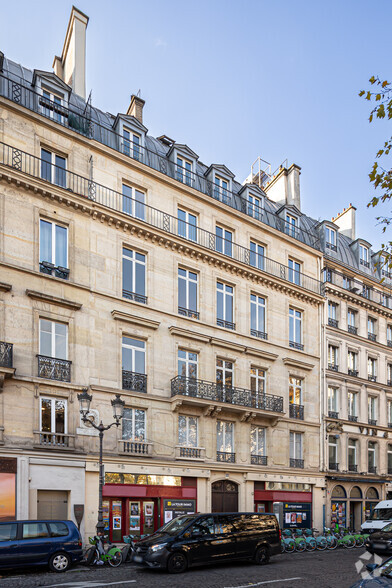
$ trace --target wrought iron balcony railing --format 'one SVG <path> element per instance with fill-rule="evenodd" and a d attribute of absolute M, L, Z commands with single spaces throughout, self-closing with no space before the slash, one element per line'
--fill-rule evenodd
<path fill-rule="evenodd" d="M 185 222 L 160 210 L 138 201 L 127 196 L 125 201 L 123 194 L 62 168 L 58 168 L 65 178 L 60 187 L 68 192 L 73 193 L 94 201 L 104 206 L 135 218 L 149 225 L 197 244 L 202 247 L 221 254 L 262 272 L 276 277 L 292 284 L 289 277 L 290 268 L 267 257 L 263 257 L 264 263 L 261 270 L 254 260 L 254 252 L 231 241 L 229 250 L 221 246 L 223 239 L 210 232 Z M 0 142 L 0 164 L 14 169 L 28 175 L 49 183 L 48 173 L 43 178 L 41 172 L 42 160 L 18 149 Z M 322 296 L 323 290 L 321 281 L 301 273 L 301 284 L 297 286 Z M 45 162 L 46 166 L 57 168 Z M 183 230 L 188 225 L 189 231 Z M 131 214 L 134 209 L 135 214 Z"/>
<path fill-rule="evenodd" d="M 392 422 L 388 422 L 388 428 L 391 428 L 392 430 Z"/>
<path fill-rule="evenodd" d="M 126 390 L 130 390 L 138 392 L 147 393 L 147 375 L 135 372 L 124 370 L 122 370 L 122 389 Z"/>
<path fill-rule="evenodd" d="M 229 404 L 243 406 L 262 410 L 283 413 L 283 397 L 235 387 L 222 386 L 216 383 L 181 376 L 177 376 L 171 380 L 171 396 L 179 395 L 202 399 L 215 402 L 223 402 Z"/>
<path fill-rule="evenodd" d="M 392 466 L 388 466 L 387 471 L 388 471 L 388 475 L 392 475 Z"/>
<path fill-rule="evenodd" d="M 234 192 L 218 187 L 203 175 L 179 167 L 176 162 L 169 160 L 167 156 L 127 140 L 113 129 L 103 125 L 92 119 L 92 108 L 89 104 L 82 110 L 73 105 L 60 105 L 44 97 L 27 86 L 25 81 L 15 75 L 9 76 L 0 74 L 0 95 L 69 129 L 101 143 L 179 182 L 184 183 L 201 192 L 294 238 L 319 250 L 319 239 L 316 234 L 292 225 L 276 214 L 250 203 L 246 199 Z"/>
<path fill-rule="evenodd" d="M 40 272 L 45 274 L 54 276 L 65 280 L 69 278 L 69 269 L 61 266 L 56 266 L 50 262 L 44 261 L 40 261 L 39 268 L 40 266 Z"/>
<path fill-rule="evenodd" d="M 336 245 L 329 242 L 327 242 L 325 243 L 326 249 L 329 249 L 336 252 L 337 251 L 337 247 Z"/>
<path fill-rule="evenodd" d="M 330 419 L 331 418 L 338 419 L 339 417 L 339 413 L 335 411 L 328 411 L 328 415 Z"/>
<path fill-rule="evenodd" d="M 374 474 L 378 473 L 377 472 L 377 468 L 376 465 L 368 465 L 368 472 Z"/>
<path fill-rule="evenodd" d="M 357 335 L 357 327 L 350 325 L 348 325 L 348 333 L 352 334 Z"/>
<path fill-rule="evenodd" d="M 217 321 L 217 325 L 231 330 L 235 330 L 236 326 L 235 323 L 221 319 L 218 318 Z"/>
<path fill-rule="evenodd" d="M 235 463 L 235 453 L 227 452 L 217 451 L 217 461 L 220 462 Z"/>
<path fill-rule="evenodd" d="M 387 340 L 387 345 L 388 347 L 392 347 L 392 340 Z"/>
<path fill-rule="evenodd" d="M 268 459 L 267 456 L 255 454 L 251 454 L 251 464 L 254 465 L 261 465 L 266 466 L 267 464 Z"/>
<path fill-rule="evenodd" d="M 250 332 L 251 336 L 257 337 L 261 339 L 267 340 L 268 338 L 268 337 L 267 333 L 253 329 L 251 329 Z"/>
<path fill-rule="evenodd" d="M 376 382 L 377 380 L 377 376 L 375 375 L 369 374 L 368 377 L 368 381 Z"/>
<path fill-rule="evenodd" d="M 348 464 L 348 471 L 353 472 L 357 472 L 358 466 L 357 464 Z"/>
<path fill-rule="evenodd" d="M 302 405 L 294 404 L 290 404 L 289 407 L 289 414 L 290 418 L 296 418 L 294 419 L 304 420 L 304 406 Z"/>
<path fill-rule="evenodd" d="M 348 375 L 351 376 L 358 377 L 358 372 L 359 374 L 358 370 L 353 369 L 349 368 L 348 371 Z"/>
<path fill-rule="evenodd" d="M 388 386 L 392 386 L 392 380 L 388 380 L 387 383 Z"/>
<path fill-rule="evenodd" d="M 73 449 L 74 447 L 75 436 L 69 434 L 52 432 L 34 431 L 34 444 L 42 446 L 46 448 L 59 449 L 64 448 L 69 449 Z"/>
<path fill-rule="evenodd" d="M 0 341 L 0 367 L 12 368 L 13 366 L 13 344 L 5 342 Z"/>
<path fill-rule="evenodd" d="M 292 348 L 299 350 L 303 350 L 304 349 L 304 345 L 301 343 L 296 342 L 292 341 L 289 341 L 289 347 Z"/>
<path fill-rule="evenodd" d="M 71 382 L 71 366 L 72 362 L 67 360 L 49 357 L 41 355 L 37 355 L 38 361 L 38 376 L 44 378 L 60 381 L 67 382 Z"/>
<path fill-rule="evenodd" d="M 376 334 L 370 333 L 368 333 L 368 340 L 373 341 L 371 342 L 376 342 L 377 338 Z"/>
<path fill-rule="evenodd" d="M 328 318 L 328 325 L 333 327 L 338 328 L 338 320 L 332 318 Z"/>
<path fill-rule="evenodd" d="M 304 460 L 302 459 L 298 459 L 290 458 L 290 467 L 293 468 L 299 468 L 303 469 L 304 467 Z"/>
<path fill-rule="evenodd" d="M 152 452 L 152 443 L 150 442 L 134 440 L 129 440 L 123 439 L 119 441 L 119 452 L 122 453 L 134 455 L 151 456 Z"/>
<path fill-rule="evenodd" d="M 123 289 L 123 297 L 130 300 L 145 304 L 147 304 L 147 296 L 140 294 L 128 291 Z"/>
<path fill-rule="evenodd" d="M 328 365 L 328 369 L 331 370 L 338 372 L 339 371 L 339 367 L 338 365 L 333 363 L 329 363 Z"/>
<path fill-rule="evenodd" d="M 356 415 L 348 414 L 348 420 L 352 422 L 357 422 L 358 420 L 358 416 Z"/>
<path fill-rule="evenodd" d="M 368 424 L 372 426 L 376 426 L 377 424 L 377 420 L 375 419 L 370 419 L 369 417 L 368 422 Z"/>
<path fill-rule="evenodd" d="M 335 462 L 329 462 L 328 469 L 332 471 L 338 471 L 339 469 L 339 463 Z"/>
<path fill-rule="evenodd" d="M 330 268 L 324 268 L 324 277 L 325 281 L 342 288 L 354 295 L 363 297 L 372 302 L 387 308 L 392 308 L 392 290 L 391 285 L 384 282 L 382 286 L 383 289 L 379 288 L 374 280 L 381 279 L 382 277 L 379 265 L 376 266 L 372 261 L 372 267 L 368 269 L 363 264 L 361 269 L 365 279 L 372 279 L 374 286 L 366 284 L 363 280 L 349 277 L 345 274 Z M 357 329 L 350 325 L 347 332 L 357 335 Z M 325 255 L 328 255 L 328 250 Z"/>
<path fill-rule="evenodd" d="M 178 307 L 178 314 L 182 316 L 187 316 L 185 317 L 193 318 L 199 320 L 200 316 L 199 312 L 189 309 L 181 307 Z"/>

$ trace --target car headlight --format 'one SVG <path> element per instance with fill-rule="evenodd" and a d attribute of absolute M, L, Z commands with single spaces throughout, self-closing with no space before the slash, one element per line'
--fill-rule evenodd
<path fill-rule="evenodd" d="M 156 545 L 150 546 L 149 550 L 151 551 L 149 552 L 157 552 L 163 549 L 167 545 L 165 544 L 158 544 Z"/>

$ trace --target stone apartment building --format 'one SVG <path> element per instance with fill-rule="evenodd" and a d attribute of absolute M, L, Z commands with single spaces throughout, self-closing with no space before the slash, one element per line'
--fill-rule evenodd
<path fill-rule="evenodd" d="M 0 54 L 0 383 L 0 484 L 4 517 L 28 518 L 57 516 L 73 518 L 75 506 L 84 505 L 82 533 L 91 535 L 96 524 L 98 496 L 98 441 L 95 430 L 81 422 L 77 394 L 86 387 L 93 396 L 91 417 L 112 423 L 111 401 L 118 392 L 126 403 L 121 427 L 112 427 L 104 436 L 104 518 L 112 541 L 129 532 L 149 533 L 180 512 L 232 510 L 271 511 L 274 502 L 284 502 L 284 524 L 322 527 L 326 480 L 321 467 L 325 431 L 321 426 L 320 388 L 324 377 L 319 365 L 324 354 L 322 332 L 324 297 L 321 276 L 323 257 L 318 224 L 301 213 L 298 166 L 281 167 L 273 178 L 258 175 L 242 185 L 225 164 L 203 164 L 191 148 L 166 136 L 150 137 L 143 115 L 144 100 L 134 95 L 125 112 L 112 115 L 93 107 L 85 91 L 85 40 L 88 17 L 73 7 L 61 57 L 55 57 L 53 71 L 29 70 Z M 364 298 L 350 294 L 361 317 L 360 334 L 351 336 L 357 349 L 370 347 L 385 372 L 386 336 L 385 306 L 374 304 L 370 310 L 380 332 L 378 341 L 369 343 L 366 333 Z M 361 378 L 353 377 L 355 391 L 365 387 L 385 403 L 385 377 L 370 384 L 366 376 L 367 350 L 361 354 Z M 327 370 L 328 385 L 343 386 L 338 372 Z M 358 429 L 341 413 L 342 421 L 327 417 L 325 422 Z M 374 428 L 381 437 L 388 428 L 384 415 Z M 328 294 L 343 307 L 343 299 L 328 286 Z M 332 326 L 325 329 L 332 342 L 339 332 Z"/>

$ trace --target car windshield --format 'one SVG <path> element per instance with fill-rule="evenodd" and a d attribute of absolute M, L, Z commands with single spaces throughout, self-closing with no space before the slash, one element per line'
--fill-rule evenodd
<path fill-rule="evenodd" d="M 390 578 L 392 577 L 392 559 L 388 559 L 387 561 L 382 564 L 378 569 L 377 567 L 377 572 L 382 576 Z"/>
<path fill-rule="evenodd" d="M 382 528 L 383 533 L 384 532 L 392 532 L 392 524 L 389 524 Z"/>
<path fill-rule="evenodd" d="M 382 508 L 378 509 L 376 508 L 373 512 L 370 518 L 370 520 L 392 520 L 392 509 L 390 508 Z"/>
<path fill-rule="evenodd" d="M 194 521 L 194 517 L 184 516 L 180 516 L 171 521 L 162 527 L 159 531 L 163 533 L 166 533 L 170 535 L 175 535 L 183 530 L 193 521 Z"/>

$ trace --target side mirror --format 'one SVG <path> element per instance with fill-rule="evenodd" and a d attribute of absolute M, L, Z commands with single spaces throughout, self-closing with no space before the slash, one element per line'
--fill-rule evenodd
<path fill-rule="evenodd" d="M 378 566 L 378 564 L 372 563 L 366 565 L 366 569 L 370 572 L 374 571 Z"/>

